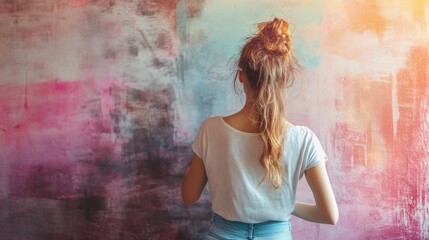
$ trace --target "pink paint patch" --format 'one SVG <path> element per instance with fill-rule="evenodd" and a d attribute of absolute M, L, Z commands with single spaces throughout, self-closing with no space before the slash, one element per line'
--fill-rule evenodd
<path fill-rule="evenodd" d="M 86 0 L 73 0 L 69 2 L 68 5 L 71 6 L 82 7 L 86 7 L 88 5 L 88 1 Z"/>
<path fill-rule="evenodd" d="M 115 83 L 110 79 L 97 80 L 93 79 L 84 79 L 86 80 L 64 82 L 56 80 L 26 85 L 9 84 L 0 86 L 0 109 L 2 113 L 0 120 L 0 128 L 2 132 L 0 138 L 3 148 L 3 156 L 12 162 L 26 165 L 45 164 L 56 165 L 78 160 L 82 156 L 89 156 L 94 146 L 104 146 L 109 149 L 113 149 L 115 144 L 111 142 L 111 135 L 113 131 L 113 121 L 110 114 L 114 106 L 114 101 L 111 90 Z"/>
<path fill-rule="evenodd" d="M 365 229 L 365 232 L 357 232 L 350 238 L 349 230 L 340 231 L 334 236 L 330 236 L 328 230 L 317 232 L 298 229 L 303 235 L 304 239 L 365 239 L 370 236 L 376 239 L 390 239 L 394 238 L 409 239 L 426 239 L 427 229 L 427 201 L 426 193 L 428 178 L 428 171 L 427 164 L 428 154 L 426 150 L 429 142 L 426 132 L 427 122 L 426 118 L 428 97 L 426 93 L 428 80 L 429 49 L 422 47 L 414 47 L 409 51 L 407 64 L 399 70 L 395 78 L 390 76 L 383 81 L 375 81 L 370 78 L 359 76 L 349 76 L 342 82 L 344 99 L 335 103 L 339 111 L 349 114 L 347 121 L 337 123 L 332 133 L 336 154 L 341 161 L 338 167 L 343 186 L 348 187 L 336 191 L 341 192 L 339 199 L 341 216 L 339 225 L 348 229 Z M 395 135 L 393 122 L 392 101 L 393 97 L 390 93 L 392 88 L 395 83 L 397 87 L 396 95 L 399 115 Z"/>

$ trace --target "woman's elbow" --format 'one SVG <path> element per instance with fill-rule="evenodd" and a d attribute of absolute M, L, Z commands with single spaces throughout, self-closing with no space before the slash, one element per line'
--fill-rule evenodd
<path fill-rule="evenodd" d="M 198 201 L 199 200 L 199 196 L 197 196 L 188 190 L 184 187 L 182 187 L 182 200 L 185 205 L 190 205 Z"/>
<path fill-rule="evenodd" d="M 327 224 L 329 224 L 333 225 L 337 224 L 339 217 L 339 213 L 338 208 L 334 208 L 336 209 L 332 211 L 332 212 L 328 214 L 327 219 Z"/>
<path fill-rule="evenodd" d="M 197 201 L 199 200 L 197 199 L 191 198 L 183 194 L 182 195 L 182 200 L 185 205 L 190 205 L 196 202 Z"/>
<path fill-rule="evenodd" d="M 338 221 L 339 217 L 337 216 L 332 216 L 334 217 L 330 217 L 328 220 L 328 224 L 332 225 L 336 225 Z"/>

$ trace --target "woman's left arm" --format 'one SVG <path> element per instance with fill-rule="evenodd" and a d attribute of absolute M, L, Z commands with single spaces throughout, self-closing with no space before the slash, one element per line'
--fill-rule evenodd
<path fill-rule="evenodd" d="M 182 199 L 185 204 L 190 204 L 194 203 L 198 201 L 207 182 L 207 177 L 204 164 L 202 160 L 194 153 L 191 161 L 187 168 L 182 186 Z"/>

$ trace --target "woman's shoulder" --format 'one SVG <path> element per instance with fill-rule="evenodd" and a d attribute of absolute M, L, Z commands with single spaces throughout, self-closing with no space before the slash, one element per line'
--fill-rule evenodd
<path fill-rule="evenodd" d="M 295 125 L 287 127 L 286 135 L 287 133 L 289 136 L 290 137 L 298 138 L 303 140 L 307 140 L 312 138 L 316 135 L 315 134 L 311 128 L 305 125 Z"/>
<path fill-rule="evenodd" d="M 206 118 L 202 121 L 201 125 L 204 126 L 208 127 L 212 126 L 216 124 L 221 120 L 221 116 L 210 116 Z"/>
<path fill-rule="evenodd" d="M 213 115 L 208 117 L 203 121 L 203 123 L 207 123 L 218 122 L 222 116 L 217 115 Z"/>
<path fill-rule="evenodd" d="M 288 138 L 292 141 L 304 147 L 308 147 L 312 148 L 312 147 L 320 145 L 320 141 L 318 136 L 317 135 L 310 127 L 303 125 L 295 125 L 292 129 L 291 131 L 288 131 L 289 135 Z"/>
<path fill-rule="evenodd" d="M 286 128 L 287 130 L 300 131 L 308 131 L 309 129 L 308 127 L 304 125 L 296 124 L 296 123 L 294 124 L 286 120 Z"/>

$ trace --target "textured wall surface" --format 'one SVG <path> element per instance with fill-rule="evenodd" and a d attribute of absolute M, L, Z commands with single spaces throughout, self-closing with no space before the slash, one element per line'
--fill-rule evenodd
<path fill-rule="evenodd" d="M 245 37 L 255 30 L 255 23 L 277 16 L 287 18 L 292 24 L 295 53 L 304 68 L 289 93 L 289 117 L 292 124 L 309 126 L 319 137 L 329 156 L 328 169 L 342 216 L 336 226 L 317 225 L 293 218 L 293 231 L 296 239 L 429 239 L 429 29 L 429 0 L 349 0 L 302 0 L 235 1 L 217 0 L 0 0 L 0 235 L 3 240 L 142 239 L 200 239 L 209 226 L 210 206 L 207 190 L 197 205 L 186 207 L 181 204 L 180 189 L 184 168 L 191 156 L 190 145 L 201 121 L 211 115 L 226 115 L 238 110 L 244 96 L 236 95 L 232 88 L 232 64 Z M 300 186 L 298 199 L 313 201 L 304 181 Z"/>

